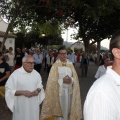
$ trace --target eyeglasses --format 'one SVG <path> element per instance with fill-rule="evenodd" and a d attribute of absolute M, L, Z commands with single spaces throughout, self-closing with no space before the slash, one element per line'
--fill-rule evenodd
<path fill-rule="evenodd" d="M 29 64 L 30 65 L 34 65 L 34 62 L 23 62 Z"/>
<path fill-rule="evenodd" d="M 67 53 L 58 53 L 62 55 L 67 55 Z"/>

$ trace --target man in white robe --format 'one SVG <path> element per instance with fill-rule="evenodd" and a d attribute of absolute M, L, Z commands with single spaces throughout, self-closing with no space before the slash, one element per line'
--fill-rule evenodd
<path fill-rule="evenodd" d="M 53 65 L 50 71 L 46 88 L 46 96 L 42 106 L 41 116 L 41 120 L 47 120 L 48 117 L 48 120 L 79 120 L 82 118 L 81 105 L 79 81 L 74 67 L 72 63 L 68 60 L 67 59 L 67 52 L 65 48 L 63 47 L 61 47 L 58 51 L 58 59 Z"/>
<path fill-rule="evenodd" d="M 44 91 L 42 83 L 40 74 L 35 70 L 34 69 L 34 60 L 32 56 L 28 55 L 29 56 L 25 56 L 22 61 L 22 67 L 13 72 L 10 76 L 5 86 L 6 90 L 5 95 L 6 102 L 9 108 L 13 113 L 13 120 L 39 120 L 40 116 L 38 115 L 40 114 L 39 111 L 40 107 L 39 106 L 45 97 Z"/>

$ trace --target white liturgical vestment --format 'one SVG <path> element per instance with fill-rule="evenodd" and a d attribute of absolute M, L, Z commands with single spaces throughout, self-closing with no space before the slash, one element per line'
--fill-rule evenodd
<path fill-rule="evenodd" d="M 40 74 L 38 73 L 34 70 L 30 73 L 26 72 L 23 67 L 21 67 L 12 73 L 7 82 L 5 86 L 6 90 L 5 96 L 6 102 L 9 108 L 13 113 L 13 120 L 39 120 L 39 106 L 41 102 L 42 102 L 45 97 L 44 91 L 42 83 Z M 38 95 L 38 96 L 31 97 L 29 98 L 22 95 L 20 96 L 15 96 L 15 92 L 18 90 L 24 90 L 33 91 L 37 89 L 38 88 L 42 89 Z"/>
<path fill-rule="evenodd" d="M 58 75 L 59 79 L 58 80 L 59 86 L 59 90 L 60 102 L 62 110 L 63 116 L 65 118 L 60 117 L 56 117 L 55 120 L 69 120 L 70 110 L 71 103 L 72 89 L 72 85 L 73 81 L 72 72 L 70 68 L 65 66 L 61 66 L 63 67 L 58 67 Z M 63 83 L 63 78 L 66 76 L 68 75 L 70 78 L 71 76 L 72 82 L 71 84 L 67 84 Z M 67 62 L 69 62 L 68 60 Z M 59 60 L 58 61 L 59 63 Z"/>

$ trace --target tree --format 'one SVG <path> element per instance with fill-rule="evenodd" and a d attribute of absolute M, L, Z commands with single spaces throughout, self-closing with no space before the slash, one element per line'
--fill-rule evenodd
<path fill-rule="evenodd" d="M 60 1 L 52 0 L 24 0 L 26 1 L 18 0 L 1 0 L 0 7 L 1 7 L 0 11 L 2 16 L 4 16 L 8 19 L 9 23 L 10 23 L 6 32 L 5 37 L 3 43 L 4 45 L 4 42 L 7 36 L 8 32 L 11 28 L 12 26 L 16 27 L 27 26 L 31 26 L 33 22 L 36 22 L 41 24 L 44 23 L 49 22 L 50 24 L 52 20 L 56 20 L 59 21 L 60 25 L 63 22 L 66 29 L 69 26 L 73 26 L 75 27 L 77 25 L 79 26 L 79 33 L 77 37 L 78 38 L 82 38 L 83 41 L 85 45 L 86 51 L 89 51 L 89 44 L 91 39 L 94 42 L 98 41 L 93 38 L 99 38 L 101 37 L 97 36 L 98 34 L 95 36 L 94 32 L 98 26 L 98 23 L 101 24 L 100 18 L 103 17 L 104 19 L 115 11 L 118 10 L 119 12 L 120 5 L 120 1 L 118 0 L 102 0 L 98 1 L 94 0 L 91 1 L 87 0 L 58 0 Z M 106 36 L 110 36 L 111 32 L 109 35 L 108 34 L 104 36 Z M 106 23 L 107 23 L 107 21 L 103 21 Z M 74 23 L 78 22 L 78 24 L 76 24 Z M 105 27 L 106 29 L 106 26 L 102 26 Z M 48 34 L 47 32 L 46 35 Z M 101 38 L 103 37 L 102 35 Z"/>
<path fill-rule="evenodd" d="M 24 1 L 20 0 L 1 0 L 0 5 L 0 12 L 2 17 L 6 19 L 7 19 L 7 20 L 9 24 L 8 23 L 8 27 L 7 29 L 4 37 L 3 40 L 1 47 L 1 51 L 3 47 L 7 37 L 8 33 L 13 27 L 13 26 L 17 26 L 17 25 L 20 21 L 19 22 L 19 18 L 22 18 L 22 16 L 24 13 L 28 13 L 28 11 L 30 8 L 32 0 L 28 0 Z"/>
<path fill-rule="evenodd" d="M 16 36 L 17 36 L 15 40 L 16 41 L 15 44 L 16 49 L 18 47 L 22 49 L 24 44 L 25 38 L 25 34 L 21 32 L 17 33 Z"/>

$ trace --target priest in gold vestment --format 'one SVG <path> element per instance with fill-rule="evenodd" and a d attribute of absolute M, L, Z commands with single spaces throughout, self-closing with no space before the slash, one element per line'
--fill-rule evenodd
<path fill-rule="evenodd" d="M 58 120 L 81 120 L 82 118 L 82 111 L 81 104 L 80 91 L 79 82 L 77 74 L 73 65 L 72 62 L 67 59 L 67 52 L 65 48 L 63 47 L 61 47 L 58 51 L 58 58 L 56 62 L 53 65 L 51 69 L 48 77 L 48 81 L 46 86 L 45 97 L 44 101 L 43 102 L 41 114 L 40 116 L 41 116 L 40 120 L 47 120 L 51 119 Z"/>

